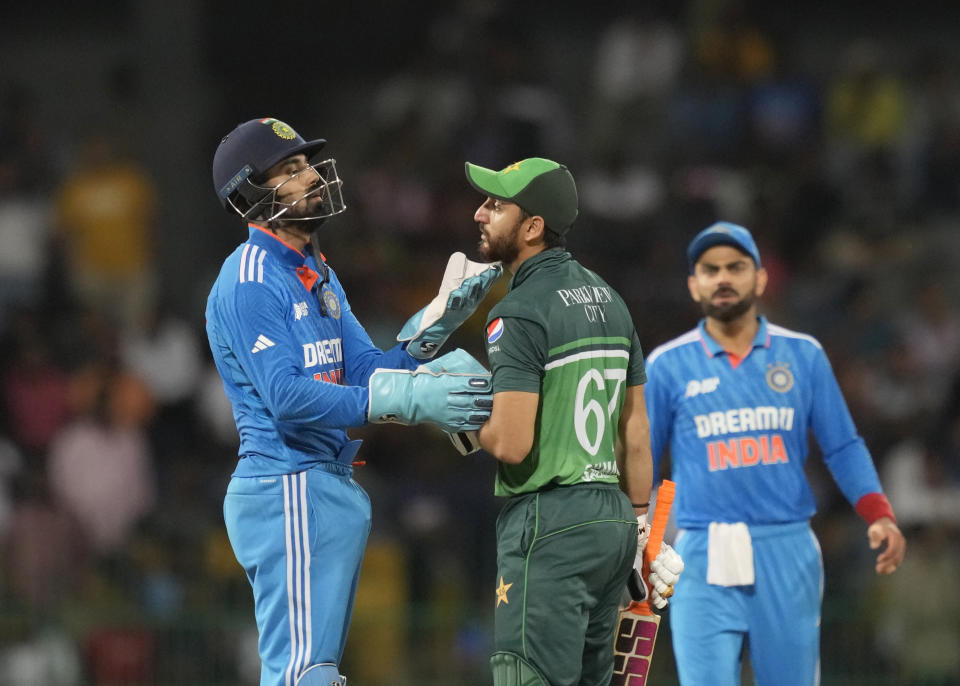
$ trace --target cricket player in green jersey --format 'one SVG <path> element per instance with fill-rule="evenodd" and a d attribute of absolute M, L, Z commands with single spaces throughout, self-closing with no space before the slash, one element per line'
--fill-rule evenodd
<path fill-rule="evenodd" d="M 498 172 L 467 163 L 466 172 L 470 184 L 487 197 L 474 216 L 481 233 L 480 252 L 486 261 L 500 261 L 512 274 L 509 292 L 490 312 L 486 332 L 487 353 L 493 375 L 494 399 L 490 420 L 478 430 L 452 437 L 464 453 L 480 446 L 499 460 L 495 494 L 509 498 L 497 521 L 498 568 L 496 584 L 495 651 L 491 659 L 495 686 L 609 686 L 613 667 L 613 640 L 619 605 L 628 578 L 646 543 L 646 514 L 653 476 L 643 385 L 646 381 L 642 351 L 630 313 L 620 295 L 596 274 L 582 266 L 565 250 L 565 235 L 578 215 L 577 187 L 567 167 L 546 159 L 530 157 Z M 651 599 L 662 608 L 683 565 L 678 556 L 667 545 L 648 581 Z"/>

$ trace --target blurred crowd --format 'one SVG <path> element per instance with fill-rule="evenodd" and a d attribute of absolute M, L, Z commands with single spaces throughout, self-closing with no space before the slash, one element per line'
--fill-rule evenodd
<path fill-rule="evenodd" d="M 568 242 L 580 261 L 604 275 L 628 299 L 646 351 L 691 327 L 698 315 L 686 295 L 684 249 L 693 233 L 719 218 L 748 226 L 757 238 L 771 284 L 761 309 L 775 322 L 816 335 L 826 349 L 909 542 L 906 561 L 893 577 L 876 579 L 864 529 L 814 453 L 809 464 L 821 511 L 813 521 L 823 547 L 827 579 L 823 623 L 824 683 L 918 684 L 960 683 L 960 345 L 960 55 L 949 47 L 913 40 L 893 47 L 854 37 L 812 51 L 799 35 L 778 33 L 740 2 L 688 3 L 700 12 L 636 9 L 585 27 L 549 23 L 537 33 L 489 3 L 464 3 L 436 16 L 414 56 L 373 74 L 353 74 L 339 119 L 327 132 L 308 117 L 288 121 L 306 136 L 331 139 L 351 209 L 325 228 L 323 249 L 374 341 L 387 348 L 404 320 L 434 296 L 448 254 L 475 244 L 472 213 L 481 200 L 463 180 L 463 160 L 497 168 L 529 155 L 543 155 L 569 164 L 581 189 L 581 216 Z M 184 200 L 164 196 L 155 173 L 120 131 L 92 128 L 65 147 L 39 124 L 41 104 L 26 81 L 0 85 L 0 686 L 257 683 L 250 592 L 226 540 L 220 507 L 238 445 L 232 416 L 206 347 L 202 301 L 225 252 L 195 279 L 197 297 L 171 298 L 158 248 L 164 207 Z M 461 459 L 431 430 L 365 427 L 353 433 L 366 441 L 357 477 L 374 502 L 374 525 L 344 671 L 360 684 L 487 684 L 494 565 L 492 459 Z M 450 341 L 481 357 L 482 310 Z M 245 239 L 242 224 L 223 216 L 226 250 Z M 210 141 L 248 116 L 287 113 L 229 111 Z M 669 673 L 668 640 L 658 646 L 658 672 Z M 197 202 L 215 204 L 214 195 L 203 188 Z"/>

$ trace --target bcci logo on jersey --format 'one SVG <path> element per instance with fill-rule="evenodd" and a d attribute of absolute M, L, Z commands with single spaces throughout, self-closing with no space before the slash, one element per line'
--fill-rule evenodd
<path fill-rule="evenodd" d="M 332 289 L 325 287 L 322 293 L 322 298 L 328 312 L 333 319 L 339 319 L 341 315 L 341 309 L 338 297 Z"/>
<path fill-rule="evenodd" d="M 775 391 L 785 393 L 792 389 L 794 382 L 794 377 L 787 363 L 779 363 L 775 365 L 770 365 L 766 375 L 766 381 L 769 387 Z"/>

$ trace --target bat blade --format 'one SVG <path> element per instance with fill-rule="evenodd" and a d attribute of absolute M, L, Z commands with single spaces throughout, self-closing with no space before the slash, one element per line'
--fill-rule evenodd
<path fill-rule="evenodd" d="M 614 668 L 611 686 L 645 686 L 646 684 L 660 621 L 660 616 L 653 613 L 649 615 L 638 615 L 629 609 L 621 610 L 614 646 Z"/>
<path fill-rule="evenodd" d="M 611 686 L 646 686 L 651 662 L 661 618 L 652 609 L 648 601 L 642 602 L 634 601 L 627 607 L 620 610 L 617 629 L 614 638 L 614 668 Z M 665 479 L 658 490 L 657 501 L 649 538 L 644 554 L 643 573 L 644 579 L 649 573 L 649 562 L 659 554 L 675 491 L 675 483 Z"/>

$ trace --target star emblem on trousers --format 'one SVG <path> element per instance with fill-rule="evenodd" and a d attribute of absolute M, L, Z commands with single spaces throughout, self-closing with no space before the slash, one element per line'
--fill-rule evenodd
<path fill-rule="evenodd" d="M 505 584 L 503 577 L 501 576 L 498 588 L 496 589 L 497 601 L 497 607 L 499 607 L 500 603 L 508 604 L 509 602 L 507 595 L 507 591 L 512 587 L 513 583 Z"/>

